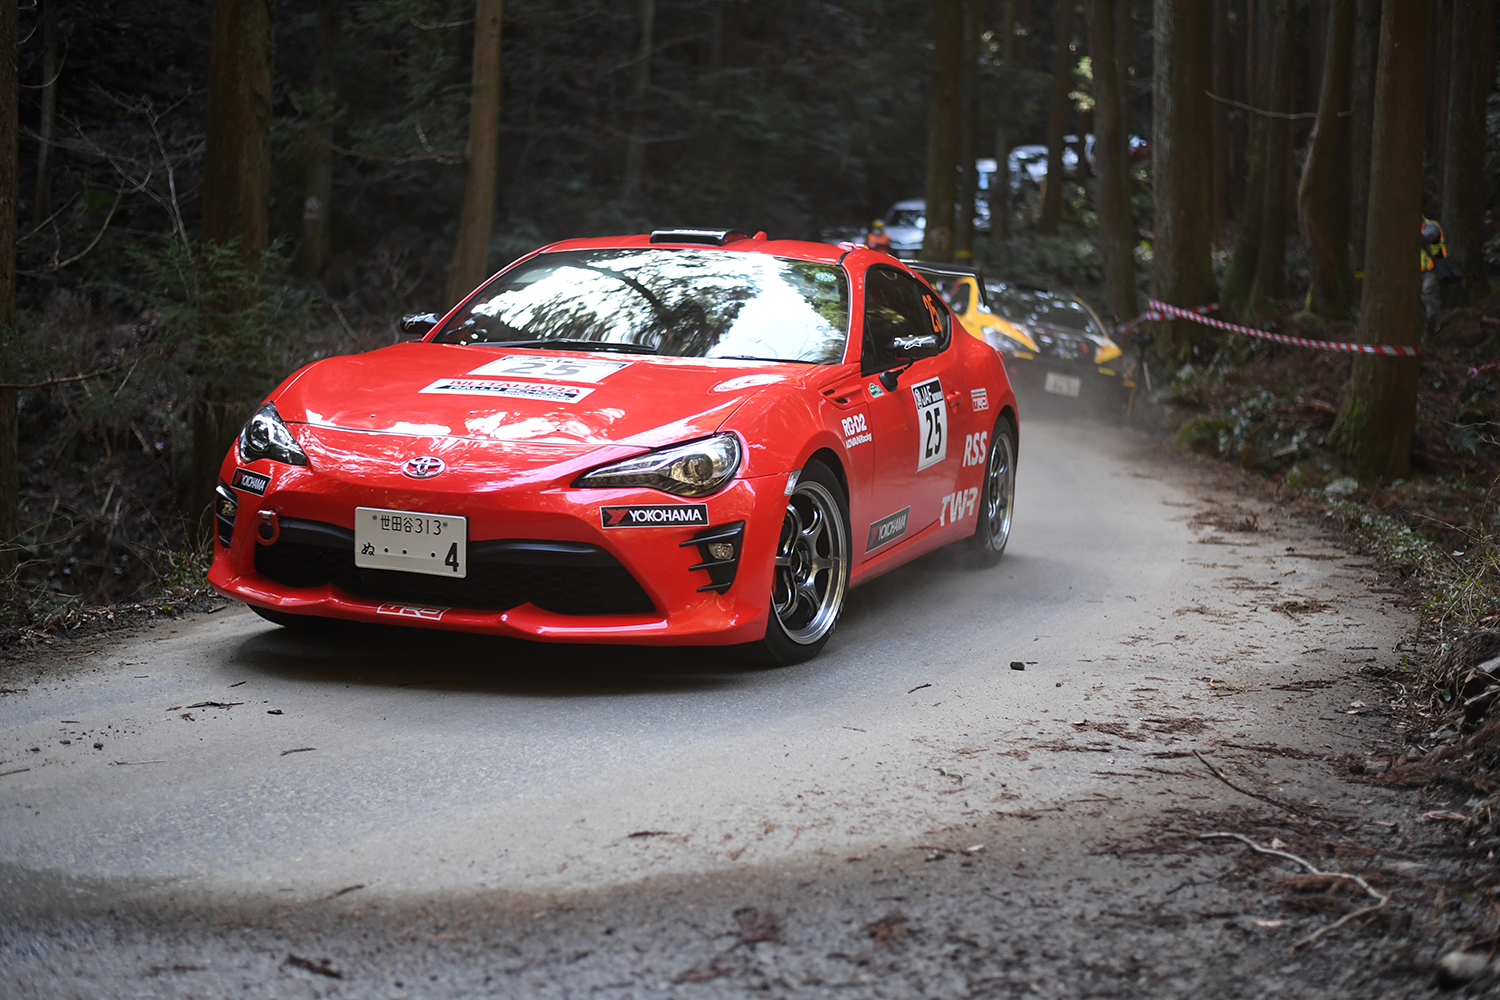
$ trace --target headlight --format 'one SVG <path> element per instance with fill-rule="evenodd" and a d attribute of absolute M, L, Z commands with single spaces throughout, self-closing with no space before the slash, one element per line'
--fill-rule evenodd
<path fill-rule="evenodd" d="M 741 449 L 734 434 L 722 433 L 701 440 L 665 448 L 595 469 L 576 480 L 576 486 L 587 488 L 647 487 L 682 496 L 699 497 L 715 493 L 734 476 L 741 462 Z"/>
<path fill-rule="evenodd" d="M 261 458 L 267 458 L 285 464 L 303 466 L 308 464 L 306 455 L 286 427 L 273 403 L 267 402 L 248 421 L 241 433 L 238 444 L 241 457 L 245 462 L 252 462 Z"/>

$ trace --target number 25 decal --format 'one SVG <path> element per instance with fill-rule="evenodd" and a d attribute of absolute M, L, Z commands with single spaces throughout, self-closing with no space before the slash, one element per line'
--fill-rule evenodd
<path fill-rule="evenodd" d="M 946 404 L 940 379 L 935 378 L 911 387 L 917 412 L 919 449 L 917 467 L 919 472 L 946 459 L 948 433 Z"/>

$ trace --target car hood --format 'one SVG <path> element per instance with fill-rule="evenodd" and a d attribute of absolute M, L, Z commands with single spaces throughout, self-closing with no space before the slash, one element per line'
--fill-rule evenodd
<path fill-rule="evenodd" d="M 649 448 L 713 433 L 748 397 L 768 386 L 806 378 L 811 366 L 741 361 L 645 357 L 618 353 L 560 351 L 419 343 L 397 345 L 365 354 L 332 358 L 305 368 L 274 397 L 283 420 L 325 428 L 421 438 L 453 438 L 558 447 L 569 452 L 609 444 Z M 595 382 L 537 378 L 476 370 L 486 366 L 513 367 L 506 358 L 551 362 L 602 361 L 621 366 L 598 376 Z"/>

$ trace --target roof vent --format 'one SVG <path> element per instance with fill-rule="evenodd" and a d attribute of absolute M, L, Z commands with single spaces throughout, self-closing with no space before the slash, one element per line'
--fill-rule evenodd
<path fill-rule="evenodd" d="M 653 230 L 650 239 L 651 244 L 665 243 L 670 244 L 698 244 L 716 246 L 723 246 L 730 243 L 751 238 L 748 234 L 735 230 L 713 229 L 684 229 Z"/>

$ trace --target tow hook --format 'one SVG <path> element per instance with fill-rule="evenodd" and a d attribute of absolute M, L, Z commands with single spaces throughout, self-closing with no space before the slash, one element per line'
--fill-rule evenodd
<path fill-rule="evenodd" d="M 256 528 L 256 538 L 258 543 L 264 545 L 274 545 L 279 538 L 279 521 L 276 511 L 261 509 L 258 513 L 262 523 Z"/>

